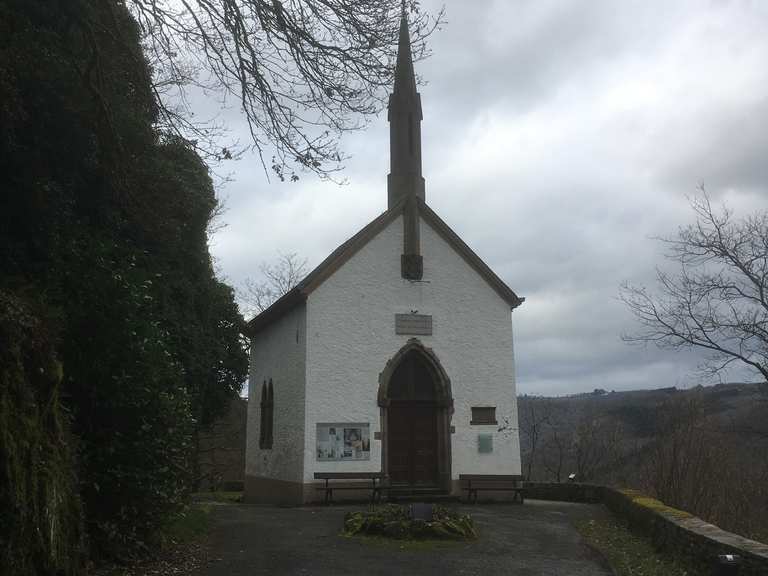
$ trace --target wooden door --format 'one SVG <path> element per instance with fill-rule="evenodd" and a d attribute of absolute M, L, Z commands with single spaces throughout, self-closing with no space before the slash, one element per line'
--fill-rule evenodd
<path fill-rule="evenodd" d="M 418 485 L 437 485 L 437 449 L 436 416 L 435 405 L 428 404 L 412 406 L 412 439 L 411 484 Z"/>
<path fill-rule="evenodd" d="M 411 472 L 411 439 L 412 435 L 408 410 L 408 404 L 398 403 L 390 406 L 388 420 L 388 458 L 389 462 L 388 471 L 391 482 L 395 484 L 410 484 Z"/>
<path fill-rule="evenodd" d="M 408 353 L 394 372 L 389 387 L 390 404 L 388 408 L 387 435 L 388 444 L 387 448 L 388 470 L 391 482 L 395 484 L 430 486 L 437 486 L 438 472 L 438 460 L 437 405 L 435 399 L 435 379 L 422 358 L 417 353 Z"/>
<path fill-rule="evenodd" d="M 433 486 L 437 484 L 437 446 L 436 407 L 430 403 L 406 402 L 397 402 L 390 404 L 388 422 L 388 468 L 390 479 L 393 484 L 404 484 L 416 486 Z"/>

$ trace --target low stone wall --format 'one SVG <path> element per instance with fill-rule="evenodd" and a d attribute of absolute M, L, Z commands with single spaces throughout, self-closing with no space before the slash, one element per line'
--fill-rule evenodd
<path fill-rule="evenodd" d="M 605 487 L 597 485 L 574 483 L 566 483 L 524 482 L 525 494 L 525 498 L 539 499 L 541 500 L 592 503 L 598 503 L 603 501 Z"/>
<path fill-rule="evenodd" d="M 214 422 L 209 430 L 200 433 L 197 457 L 199 473 L 198 491 L 232 491 L 243 490 L 244 484 L 247 406 L 247 400 L 234 395 L 230 398 L 227 412 Z"/>
<path fill-rule="evenodd" d="M 702 575 L 711 574 L 719 554 L 733 554 L 741 557 L 740 576 L 765 576 L 768 572 L 768 545 L 751 540 L 723 530 L 683 511 L 672 508 L 635 490 L 621 490 L 603 486 L 574 483 L 549 483 L 525 482 L 525 498 L 561 501 L 603 503 L 616 515 L 626 519 L 632 527 L 650 537 L 656 547 L 663 551 L 668 550 L 683 558 Z"/>

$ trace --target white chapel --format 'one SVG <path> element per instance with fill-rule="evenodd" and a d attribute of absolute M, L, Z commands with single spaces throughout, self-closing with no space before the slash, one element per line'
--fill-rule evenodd
<path fill-rule="evenodd" d="M 316 472 L 382 472 L 393 489 L 439 494 L 459 494 L 459 474 L 520 475 L 520 458 L 511 312 L 523 302 L 426 203 L 421 163 L 421 99 L 416 87 L 406 18 L 402 18 L 394 87 L 389 103 L 390 143 L 390 173 L 387 180 L 388 209 L 343 243 L 293 289 L 248 323 L 251 348 L 245 480 L 245 498 L 247 502 L 297 504 L 322 499 L 315 485 Z"/>

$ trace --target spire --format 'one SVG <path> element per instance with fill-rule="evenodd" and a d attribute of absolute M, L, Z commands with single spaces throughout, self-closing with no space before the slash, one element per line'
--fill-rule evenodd
<path fill-rule="evenodd" d="M 394 88 L 389 100 L 388 113 L 388 120 L 390 124 L 390 173 L 388 177 L 388 208 L 392 208 L 403 201 L 404 247 L 401 264 L 403 278 L 421 280 L 423 265 L 420 247 L 419 201 L 424 201 L 425 197 L 421 163 L 421 127 L 422 113 L 420 96 L 417 92 L 406 12 L 404 4 L 400 24 L 397 62 L 395 71 Z"/>
<path fill-rule="evenodd" d="M 424 185 L 421 166 L 421 137 L 420 124 L 422 119 L 421 100 L 417 90 L 411 52 L 410 39 L 406 15 L 403 11 L 400 24 L 398 56 L 395 72 L 394 88 L 389 100 L 388 117 L 390 124 L 390 174 L 388 180 L 388 204 L 390 208 L 396 204 L 405 196 L 413 194 L 424 200 Z"/>
<path fill-rule="evenodd" d="M 397 63 L 395 73 L 394 93 L 400 93 L 417 94 L 414 70 L 412 59 L 409 30 L 405 12 L 403 11 L 400 22 Z"/>

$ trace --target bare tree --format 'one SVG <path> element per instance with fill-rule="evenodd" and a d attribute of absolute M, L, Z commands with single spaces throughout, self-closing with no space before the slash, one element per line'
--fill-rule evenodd
<path fill-rule="evenodd" d="M 610 418 L 597 415 L 593 410 L 586 410 L 573 433 L 573 442 L 571 446 L 572 462 L 577 480 L 581 482 L 595 481 L 599 478 L 607 478 L 609 471 L 614 468 L 620 456 L 620 450 L 622 435 L 622 430 L 619 423 Z"/>
<path fill-rule="evenodd" d="M 188 92 L 191 87 L 217 91 L 221 103 L 231 100 L 238 106 L 247 120 L 253 147 L 258 151 L 265 169 L 271 168 L 280 179 L 297 179 L 296 167 L 327 176 L 340 168 L 343 156 L 337 145 L 342 132 L 363 127 L 360 117 L 377 113 L 385 105 L 386 88 L 391 84 L 397 48 L 399 16 L 408 8 L 413 54 L 417 59 L 426 55 L 424 40 L 441 22 L 442 10 L 433 17 L 420 9 L 418 0 L 225 0 L 128 0 L 127 4 L 138 22 L 147 58 L 154 71 L 153 84 L 163 126 L 195 142 L 201 151 L 217 157 L 231 157 L 232 150 L 205 148 L 222 125 L 196 121 L 188 102 Z M 275 156 L 265 159 L 271 148 Z"/>
<path fill-rule="evenodd" d="M 681 228 L 675 238 L 660 239 L 670 249 L 667 257 L 679 263 L 679 271 L 673 275 L 657 269 L 658 290 L 654 293 L 641 286 L 622 284 L 620 297 L 640 322 L 641 328 L 638 332 L 623 337 L 626 342 L 654 343 L 660 347 L 675 349 L 696 348 L 707 350 L 708 356 L 703 369 L 710 375 L 720 374 L 733 363 L 741 363 L 758 373 L 763 381 L 768 380 L 768 212 L 763 211 L 739 220 L 735 220 L 732 213 L 726 206 L 716 212 L 702 187 L 701 195 L 692 199 L 691 204 L 697 218 L 695 224 Z"/>
<path fill-rule="evenodd" d="M 299 257 L 296 253 L 279 254 L 278 259 L 273 263 L 262 263 L 259 268 L 263 279 L 257 280 L 248 277 L 244 283 L 244 289 L 238 291 L 238 296 L 243 306 L 243 312 L 246 317 L 252 316 L 263 311 L 279 298 L 297 285 L 307 274 L 307 260 Z"/>
<path fill-rule="evenodd" d="M 670 400 L 659 408 L 659 419 L 653 441 L 646 447 L 641 474 L 646 489 L 666 503 L 709 518 L 716 502 L 723 497 L 722 490 L 725 485 L 730 466 L 723 458 L 718 435 L 705 422 L 703 404 L 698 396 Z"/>
<path fill-rule="evenodd" d="M 523 458 L 526 469 L 526 479 L 531 480 L 534 466 L 537 456 L 537 452 L 545 427 L 551 424 L 552 405 L 550 399 L 525 396 L 519 398 L 520 424 L 521 439 L 525 442 L 523 446 Z"/>
<path fill-rule="evenodd" d="M 568 433 L 559 430 L 555 427 L 553 427 L 549 436 L 544 440 L 540 459 L 544 468 L 553 479 L 557 482 L 561 482 L 564 474 L 567 461 L 568 453 L 572 439 Z"/>
<path fill-rule="evenodd" d="M 682 397 L 673 398 L 658 406 L 655 432 L 651 440 L 639 453 L 639 476 L 642 488 L 665 503 L 692 513 L 727 530 L 762 541 L 768 536 L 768 523 L 764 512 L 768 503 L 768 463 L 764 438 L 745 436 L 740 429 L 732 429 L 728 422 L 719 421 L 716 414 L 717 401 L 710 405 L 702 394 L 692 392 Z"/>

